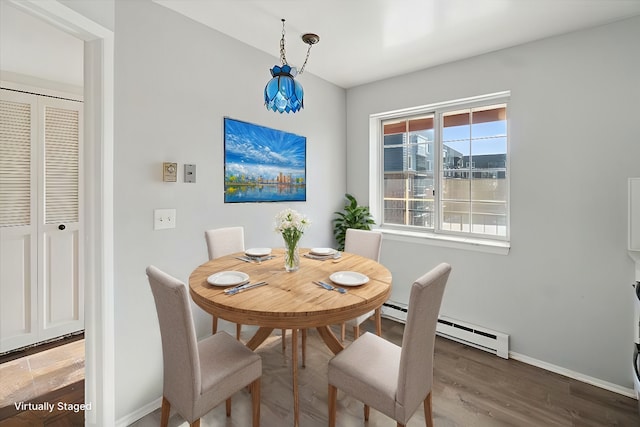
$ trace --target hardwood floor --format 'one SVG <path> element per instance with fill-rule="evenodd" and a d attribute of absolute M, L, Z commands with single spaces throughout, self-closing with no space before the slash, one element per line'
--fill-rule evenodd
<path fill-rule="evenodd" d="M 434 423 L 437 427 L 560 426 L 639 426 L 638 401 L 513 360 L 505 360 L 491 354 L 445 339 L 436 338 L 433 396 Z M 273 335 L 256 351 L 263 357 L 261 427 L 284 427 L 293 425 L 291 385 L 290 344 L 286 355 L 282 354 L 279 336 Z M 327 388 L 326 365 L 332 355 L 314 331 L 309 331 L 306 368 L 299 370 L 300 396 L 300 425 L 304 427 L 325 427 L 327 423 Z M 363 408 L 361 403 L 339 391 L 337 424 L 342 427 L 394 427 L 396 422 L 372 409 L 368 425 L 363 422 Z M 251 425 L 251 401 L 247 391 L 242 391 L 233 397 L 232 417 L 226 418 L 224 405 L 217 407 L 201 420 L 201 427 L 215 426 L 238 427 Z M 399 345 L 402 337 L 403 325 L 383 318 L 383 336 Z M 131 425 L 135 427 L 159 426 L 160 414 L 157 410 Z M 424 427 L 424 413 L 420 407 L 406 427 Z M 170 427 L 187 426 L 185 422 L 178 414 L 171 414 Z M 373 331 L 372 322 L 366 322 L 363 329 Z"/>
<path fill-rule="evenodd" d="M 7 361 L 0 365 L 0 427 L 27 426 L 83 426 L 84 412 L 79 409 L 84 400 L 84 339 L 73 341 L 38 352 L 27 351 L 18 358 L 6 357 Z"/>
<path fill-rule="evenodd" d="M 513 360 L 506 360 L 446 339 L 436 338 L 433 396 L 434 421 L 437 427 L 558 426 L 639 426 L 638 401 Z M 0 427 L 45 426 L 54 427 L 83 426 L 84 412 L 61 411 L 56 407 L 52 412 L 16 410 L 14 402 L 63 402 L 81 404 L 84 399 L 84 341 L 80 340 L 56 348 L 10 360 L 0 365 Z M 290 339 L 288 343 L 287 353 L 283 356 L 279 336 L 273 335 L 257 350 L 263 359 L 261 423 L 263 427 L 284 427 L 293 425 L 291 388 Z M 306 368 L 299 370 L 301 413 L 301 427 L 323 427 L 327 425 L 327 392 L 326 365 L 332 355 L 314 331 L 309 332 Z M 394 427 L 396 423 L 372 409 L 368 425 L 362 419 L 362 403 L 340 392 L 338 396 L 338 425 L 342 427 Z M 234 396 L 232 416 L 227 419 L 223 404 L 202 418 L 201 427 L 215 426 L 238 427 L 251 425 L 250 396 L 244 391 Z M 400 345 L 403 325 L 383 318 L 383 336 Z M 135 427 L 159 426 L 160 414 L 158 410 L 131 425 Z M 406 427 L 424 427 L 423 412 L 420 408 Z M 174 413 L 169 426 L 187 426 L 186 422 Z M 373 322 L 365 322 L 363 329 L 373 331 Z M 250 334 L 246 327 L 244 339 L 248 339 Z"/>

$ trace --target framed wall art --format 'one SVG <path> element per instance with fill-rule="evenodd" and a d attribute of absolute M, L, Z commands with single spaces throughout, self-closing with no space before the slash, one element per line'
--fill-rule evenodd
<path fill-rule="evenodd" d="M 306 137 L 226 117 L 224 117 L 224 203 L 301 201 L 306 201 Z"/>

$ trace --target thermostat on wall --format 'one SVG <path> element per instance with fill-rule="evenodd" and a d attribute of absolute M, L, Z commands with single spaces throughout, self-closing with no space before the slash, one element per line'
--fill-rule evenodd
<path fill-rule="evenodd" d="M 176 182 L 177 180 L 177 163 L 174 163 L 167 162 L 163 163 L 163 181 L 166 182 Z"/>

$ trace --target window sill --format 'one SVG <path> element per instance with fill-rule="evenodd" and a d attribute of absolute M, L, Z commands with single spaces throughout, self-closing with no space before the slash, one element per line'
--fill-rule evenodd
<path fill-rule="evenodd" d="M 508 255 L 510 248 L 510 242 L 506 241 L 501 241 L 446 235 L 384 228 L 376 229 L 383 233 L 385 237 L 395 241 L 414 243 L 465 250 L 504 255 Z"/>

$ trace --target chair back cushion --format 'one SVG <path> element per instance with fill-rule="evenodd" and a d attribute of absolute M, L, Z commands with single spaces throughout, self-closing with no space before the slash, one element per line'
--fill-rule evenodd
<path fill-rule="evenodd" d="M 380 232 L 367 230 L 353 229 L 347 229 L 345 237 L 344 251 L 372 259 L 377 262 L 379 261 L 382 239 L 382 235 Z"/>
<path fill-rule="evenodd" d="M 433 378 L 433 360 L 436 326 L 444 290 L 451 268 L 450 264 L 442 263 L 429 272 L 420 277 L 413 283 L 410 295 L 407 319 L 403 336 L 397 391 L 396 407 L 396 415 L 407 420 L 424 400 L 431 389 Z"/>
<path fill-rule="evenodd" d="M 209 258 L 210 260 L 238 252 L 242 252 L 245 250 L 244 241 L 244 230 L 242 226 L 236 227 L 227 227 L 209 230 L 205 231 L 205 238 L 207 245 Z"/>
<path fill-rule="evenodd" d="M 178 411 L 183 414 L 192 412 L 183 405 L 190 405 L 200 393 L 201 389 L 200 363 L 199 359 L 197 339 L 195 332 L 187 289 L 183 283 L 153 266 L 149 266 L 146 270 L 149 282 L 155 301 L 160 328 L 164 367 L 164 395 Z"/>

